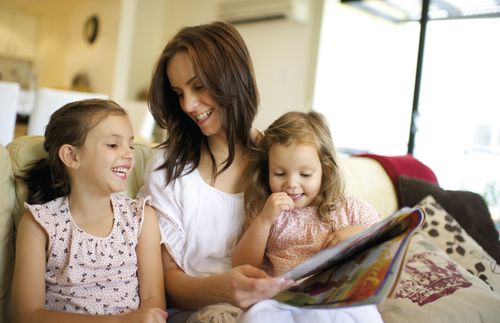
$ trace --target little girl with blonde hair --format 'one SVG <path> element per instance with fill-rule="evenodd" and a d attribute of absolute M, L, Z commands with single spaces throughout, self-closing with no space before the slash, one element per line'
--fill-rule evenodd
<path fill-rule="evenodd" d="M 267 269 L 272 275 L 277 276 L 291 269 L 324 248 L 334 245 L 380 220 L 378 213 L 368 204 L 354 197 L 346 197 L 338 160 L 328 126 L 323 116 L 318 113 L 289 112 L 279 118 L 266 130 L 250 167 L 250 180 L 247 184 L 244 196 L 247 223 L 246 230 L 233 252 L 233 265 L 249 264 Z"/>

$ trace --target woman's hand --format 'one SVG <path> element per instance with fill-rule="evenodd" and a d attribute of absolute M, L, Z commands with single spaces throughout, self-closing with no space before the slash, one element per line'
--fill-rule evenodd
<path fill-rule="evenodd" d="M 349 238 L 355 234 L 362 231 L 368 227 L 367 225 L 353 225 L 355 226 L 350 226 L 339 229 L 330 234 L 328 238 L 325 242 L 323 246 L 323 248 L 334 246 L 342 241 L 343 241 Z"/>
<path fill-rule="evenodd" d="M 259 301 L 273 297 L 281 291 L 287 289 L 293 285 L 293 280 L 277 277 L 272 277 L 266 274 L 264 271 L 249 265 L 243 265 L 232 269 L 232 270 L 222 275 L 224 276 L 224 283 L 220 284 L 219 287 L 221 289 L 225 288 L 225 297 L 227 301 L 233 305 L 243 309 L 247 308 Z"/>
<path fill-rule="evenodd" d="M 293 200 L 286 193 L 282 192 L 278 192 L 276 193 L 272 193 L 267 199 L 262 211 L 259 215 L 260 217 L 271 225 L 275 223 L 278 217 L 282 211 L 291 211 L 294 207 Z"/>

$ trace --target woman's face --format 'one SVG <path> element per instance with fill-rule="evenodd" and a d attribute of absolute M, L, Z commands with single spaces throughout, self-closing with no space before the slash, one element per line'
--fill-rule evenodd
<path fill-rule="evenodd" d="M 173 91 L 178 95 L 179 103 L 182 109 L 200 128 L 203 134 L 208 137 L 214 135 L 220 134 L 223 132 L 220 120 L 220 110 L 219 106 L 207 89 L 203 85 L 194 68 L 190 58 L 187 53 L 183 52 L 176 53 L 167 65 L 167 74 Z"/>

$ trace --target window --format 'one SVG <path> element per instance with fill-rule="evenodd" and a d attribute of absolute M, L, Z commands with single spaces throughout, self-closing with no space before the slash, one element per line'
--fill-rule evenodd
<path fill-rule="evenodd" d="M 328 118 L 335 144 L 340 150 L 369 151 L 384 154 L 406 154 L 410 122 L 418 46 L 419 24 L 414 22 L 399 24 L 365 13 L 351 6 L 340 4 L 338 0 L 326 0 L 325 4 L 313 103 L 314 109 L 322 113 Z"/>
<path fill-rule="evenodd" d="M 488 202 L 494 216 L 500 218 L 500 83 L 500 17 L 494 18 L 472 19 L 432 20 L 428 22 L 423 60 L 414 155 L 434 170 L 442 187 L 446 189 L 469 190 L 482 194 Z M 340 4 L 338 0 L 326 0 L 320 44 L 315 93 L 313 105 L 316 110 L 326 115 L 330 122 L 335 143 L 340 150 L 355 151 L 368 151 L 373 153 L 394 155 L 406 153 L 409 133 L 420 27 L 418 22 L 404 22 L 396 23 L 351 6 Z"/>

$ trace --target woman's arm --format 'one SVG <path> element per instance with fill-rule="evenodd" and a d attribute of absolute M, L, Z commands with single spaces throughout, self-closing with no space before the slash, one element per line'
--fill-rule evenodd
<path fill-rule="evenodd" d="M 250 225 L 242 237 L 233 250 L 232 259 L 233 266 L 237 266 L 247 264 L 257 267 L 261 266 L 264 258 L 267 242 L 272 225 L 274 224 L 282 211 L 290 211 L 294 207 L 292 199 L 285 193 L 281 192 L 277 193 L 274 193 L 269 196 L 261 212 Z"/>
<path fill-rule="evenodd" d="M 140 308 L 155 308 L 166 309 L 163 278 L 163 273 L 159 227 L 155 211 L 151 207 L 146 205 L 144 209 L 144 220 L 136 249 L 137 253 L 139 287 L 140 301 L 141 299 Z"/>
<path fill-rule="evenodd" d="M 102 316 L 87 315 L 52 311 L 46 310 L 44 306 L 45 302 L 45 281 L 46 251 L 48 240 L 47 234 L 43 229 L 34 219 L 31 213 L 26 213 L 21 219 L 18 227 L 16 247 L 16 256 L 14 270 L 13 289 L 14 314 L 16 322 L 37 322 L 42 323 L 73 322 L 77 323 L 82 322 L 103 323 L 110 322 L 165 322 L 164 315 L 156 309 L 151 309 L 136 311 L 126 315 Z"/>
<path fill-rule="evenodd" d="M 164 268 L 164 273 L 165 287 L 169 304 L 172 306 L 185 309 L 196 309 L 212 304 L 224 302 L 229 303 L 244 309 L 261 300 L 271 298 L 279 292 L 290 287 L 294 282 L 286 279 L 269 277 L 264 271 L 248 265 L 237 267 L 225 273 L 206 277 L 193 277 L 186 274 L 177 266 L 175 262 L 169 254 L 165 247 L 162 247 L 162 253 Z"/>

